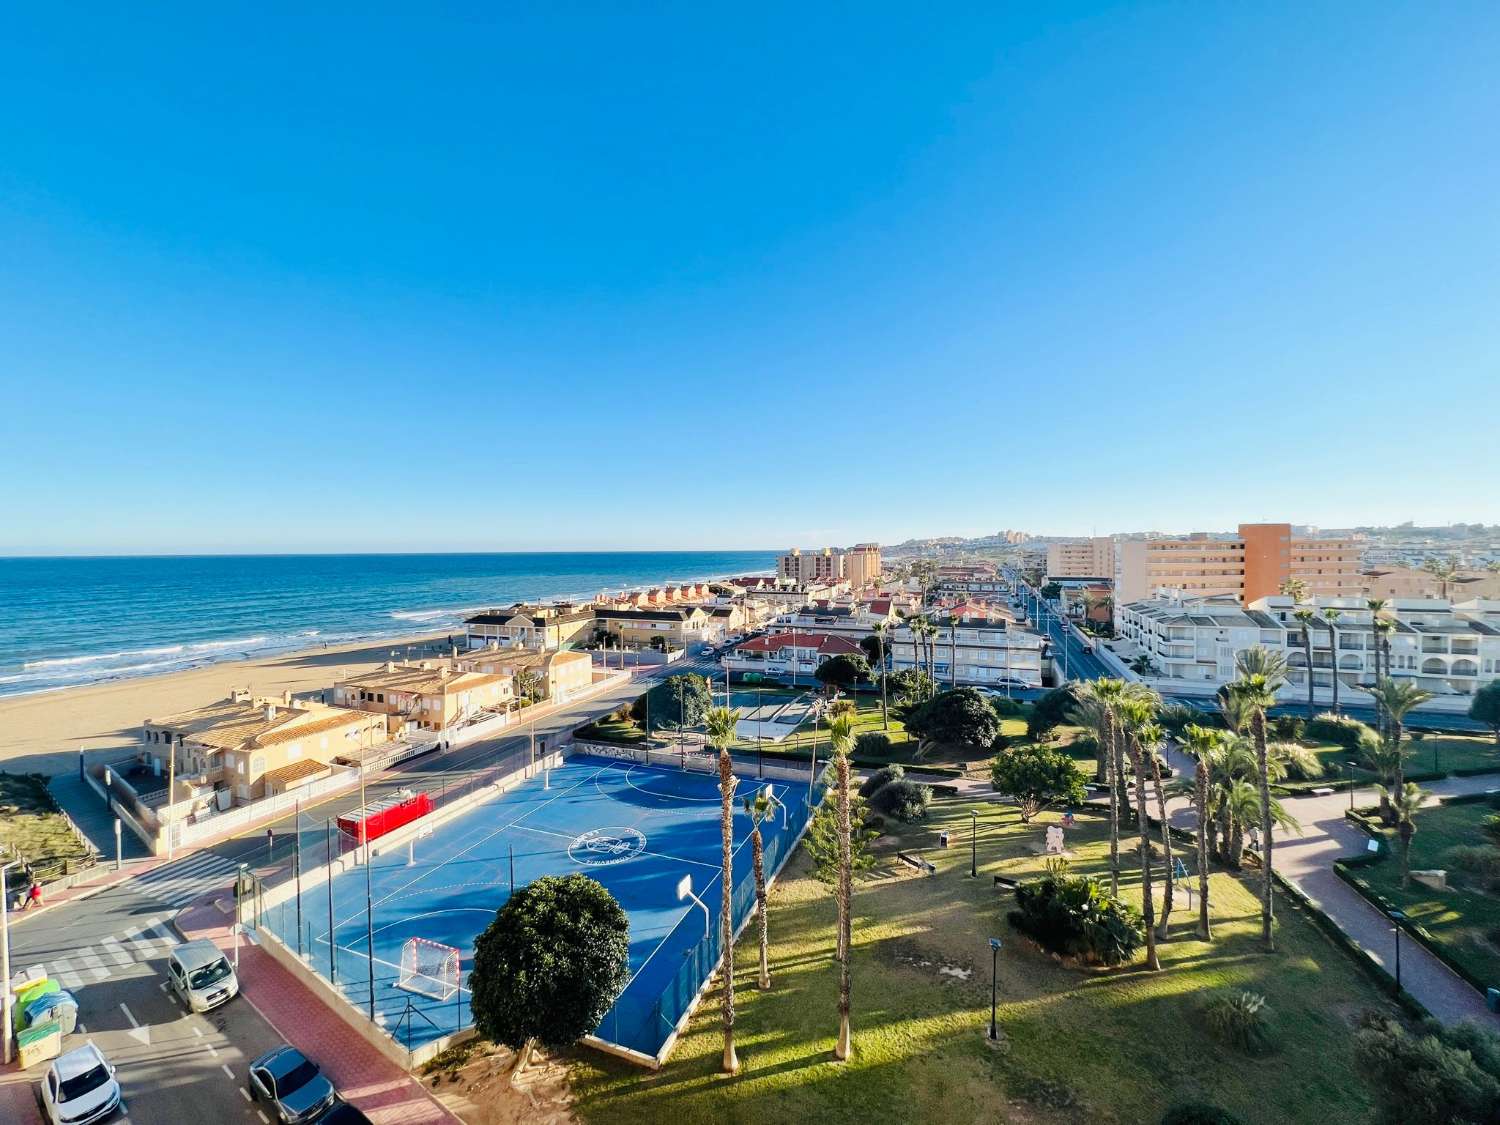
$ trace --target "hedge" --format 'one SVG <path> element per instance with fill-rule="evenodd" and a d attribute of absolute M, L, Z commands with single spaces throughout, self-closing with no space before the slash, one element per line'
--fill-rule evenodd
<path fill-rule="evenodd" d="M 1467 777 L 1495 773 L 1500 773 L 1500 764 L 1458 768 L 1448 771 L 1450 776 L 1457 777 Z"/>

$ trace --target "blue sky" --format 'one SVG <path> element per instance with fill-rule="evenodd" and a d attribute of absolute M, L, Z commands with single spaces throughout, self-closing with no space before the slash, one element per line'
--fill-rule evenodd
<path fill-rule="evenodd" d="M 1500 521 L 1495 452 L 1500 390 L 1500 6 L 1348 5 L 755 5 L 315 6 L 45 7 L 11 11 L 0 53 L 0 458 L 7 484 L 0 553 L 806 545 L 1019 527 L 1051 533 L 1220 527 L 1258 518 L 1310 523 Z"/>

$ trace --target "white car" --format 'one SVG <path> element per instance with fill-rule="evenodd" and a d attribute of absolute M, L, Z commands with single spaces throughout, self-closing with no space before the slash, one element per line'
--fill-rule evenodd
<path fill-rule="evenodd" d="M 82 1045 L 61 1055 L 52 1062 L 38 1090 L 38 1100 L 45 1119 L 53 1125 L 85 1125 L 104 1120 L 121 1107 L 121 1089 L 115 1077 L 115 1070 L 91 1040 Z"/>
<path fill-rule="evenodd" d="M 204 1012 L 227 1002 L 238 994 L 239 988 L 236 975 L 228 960 L 210 939 L 198 939 L 176 946 L 168 957 L 167 976 L 169 984 L 192 1012 Z"/>

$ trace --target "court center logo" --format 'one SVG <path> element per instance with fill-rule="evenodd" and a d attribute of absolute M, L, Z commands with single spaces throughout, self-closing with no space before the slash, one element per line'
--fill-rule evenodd
<path fill-rule="evenodd" d="M 576 837 L 568 846 L 568 856 L 577 863 L 588 866 L 601 866 L 622 863 L 645 851 L 646 839 L 639 830 L 628 827 L 608 827 L 589 831 Z"/>

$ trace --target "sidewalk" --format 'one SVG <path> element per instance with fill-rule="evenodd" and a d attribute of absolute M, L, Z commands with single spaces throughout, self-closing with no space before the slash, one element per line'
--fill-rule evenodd
<path fill-rule="evenodd" d="M 359 1107 L 376 1125 L 418 1125 L 458 1121 L 413 1077 L 401 1070 L 360 1037 L 277 962 L 251 942 L 241 940 L 238 975 L 242 995 L 280 1036 L 318 1063 L 345 1099 Z M 197 900 L 179 913 L 173 923 L 186 939 L 209 938 L 227 952 L 233 951 L 232 908 L 222 909 L 216 893 Z"/>

